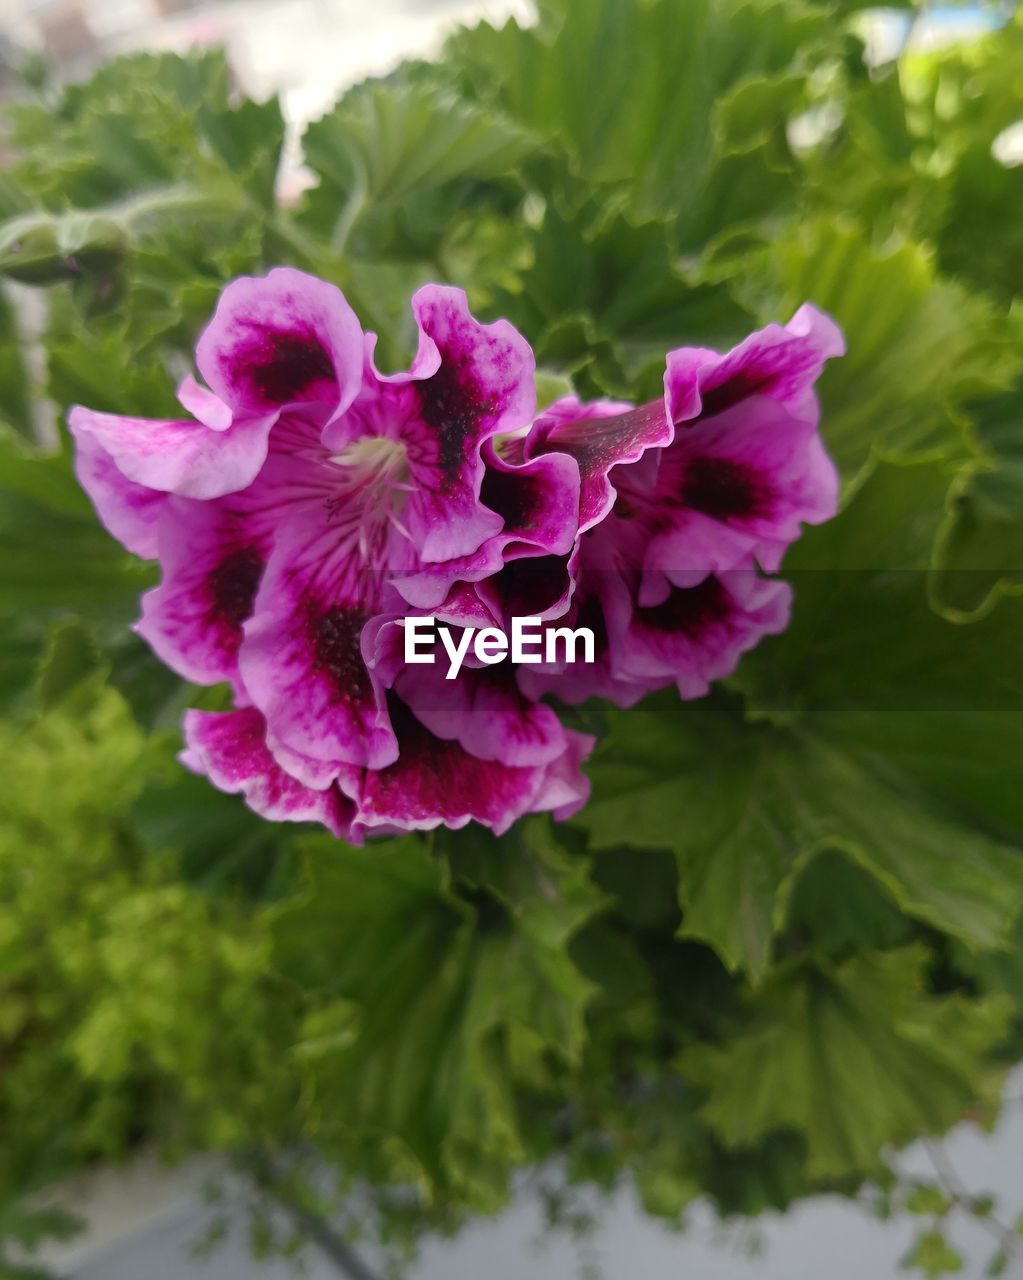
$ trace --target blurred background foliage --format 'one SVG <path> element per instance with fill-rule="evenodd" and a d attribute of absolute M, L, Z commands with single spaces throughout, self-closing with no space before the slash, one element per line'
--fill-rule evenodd
<path fill-rule="evenodd" d="M 274 195 L 285 130 L 278 104 L 239 98 L 220 54 L 127 56 L 63 88 L 36 73 L 7 113 L 13 162 L 0 178 L 0 274 L 20 286 L 0 294 L 0 773 L 0 1240 L 15 1250 L 74 1225 L 25 1198 L 78 1168 L 150 1145 L 226 1153 L 254 1186 L 254 1245 L 288 1250 L 344 1220 L 350 1197 L 398 1262 L 421 1235 L 501 1207 L 516 1172 L 535 1168 L 552 1223 L 582 1226 L 577 1191 L 633 1179 L 647 1211 L 676 1223 L 701 1196 L 730 1218 L 835 1189 L 923 1217 L 910 1265 L 936 1276 L 960 1265 L 945 1230 L 957 1212 L 992 1220 L 993 1205 L 945 1184 L 901 1181 L 891 1151 L 966 1117 L 994 1118 L 1003 1072 L 1023 1055 L 1023 592 L 1023 163 L 1023 18 L 1007 13 L 989 35 L 951 48 L 869 61 L 856 0 L 544 0 L 539 26 L 460 30 L 436 63 L 412 62 L 351 90 L 301 140 L 311 186 L 287 208 Z M 728 687 L 697 706 L 658 696 L 632 712 L 587 711 L 600 736 L 591 805 L 566 829 L 532 820 L 499 842 L 478 828 L 351 848 L 305 830 L 267 825 L 175 764 L 181 708 L 218 705 L 219 691 L 183 687 L 128 630 L 153 570 L 128 558 L 97 524 L 46 406 L 162 414 L 224 283 L 285 261 L 338 282 L 395 365 L 409 350 L 408 295 L 426 278 L 460 283 L 484 318 L 507 315 L 532 341 L 548 387 L 642 399 L 657 395 L 666 347 L 725 345 L 810 298 L 842 322 L 850 351 L 823 379 L 824 435 L 844 475 L 843 514 L 808 533 L 784 566 L 798 593 L 792 629 L 747 657 Z M 1014 1231 L 995 1227 L 992 1275 L 1007 1267 Z M 264 1204 L 285 1205 L 299 1234 L 277 1234 Z"/>

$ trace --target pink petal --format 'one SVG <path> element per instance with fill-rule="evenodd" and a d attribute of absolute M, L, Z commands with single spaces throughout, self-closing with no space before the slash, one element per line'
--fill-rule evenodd
<path fill-rule="evenodd" d="M 354 806 L 334 785 L 315 790 L 296 780 L 283 770 L 267 749 L 263 717 L 253 708 L 220 713 L 189 710 L 184 717 L 184 729 L 187 746 L 184 761 L 194 771 L 205 773 L 219 790 L 232 794 L 242 794 L 247 805 L 262 816 L 274 821 L 320 822 L 338 836 L 360 843 L 358 830 L 353 830 Z"/>
<path fill-rule="evenodd" d="M 316 760 L 377 768 L 392 762 L 398 752 L 379 679 L 365 666 L 361 641 L 363 626 L 379 609 L 380 583 L 372 569 L 360 562 L 358 547 L 340 540 L 329 522 L 307 529 L 297 524 L 280 529 L 256 598 L 253 615 L 245 625 L 240 655 L 241 676 L 250 697 L 263 713 L 274 737 L 292 750 Z"/>
<path fill-rule="evenodd" d="M 126 479 L 150 489 L 201 499 L 217 497 L 245 488 L 255 478 L 267 456 L 268 439 L 277 414 L 239 420 L 226 430 L 215 430 L 195 421 L 150 420 L 95 412 L 77 405 L 69 413 L 68 424 L 80 450 L 102 449 Z"/>
<path fill-rule="evenodd" d="M 132 553 L 146 559 L 155 559 L 157 552 L 157 527 L 161 512 L 168 499 L 168 495 L 128 480 L 116 466 L 111 456 L 91 433 L 84 432 L 78 435 L 75 456 L 75 469 L 78 480 L 92 501 L 102 522 L 109 532 Z"/>
<path fill-rule="evenodd" d="M 378 772 L 366 772 L 359 804 L 359 817 L 369 828 L 384 823 L 407 830 L 430 829 L 443 825 L 458 829 L 474 819 L 502 835 L 523 814 L 556 807 L 563 812 L 570 810 L 587 785 L 578 773 L 578 761 L 588 748 L 587 740 L 570 742 L 566 747 L 567 760 L 542 766 L 517 768 L 471 756 L 456 742 L 437 739 L 396 700 L 391 710 L 401 749 L 397 762 Z"/>
<path fill-rule="evenodd" d="M 338 287 L 297 270 L 281 267 L 262 277 L 242 277 L 230 283 L 221 295 L 213 318 L 199 340 L 196 353 L 198 368 L 214 392 L 235 410 L 252 416 L 296 404 L 324 405 L 329 417 L 338 417 L 354 400 L 362 381 L 364 337 L 358 320 Z"/>
<path fill-rule="evenodd" d="M 161 584 L 142 597 L 142 617 L 136 628 L 166 664 L 184 678 L 200 684 L 214 684 L 227 679 L 239 687 L 237 659 L 243 624 L 251 614 L 262 572 L 270 551 L 270 532 L 252 521 L 243 505 L 228 498 L 206 503 L 170 497 L 160 527 Z"/>

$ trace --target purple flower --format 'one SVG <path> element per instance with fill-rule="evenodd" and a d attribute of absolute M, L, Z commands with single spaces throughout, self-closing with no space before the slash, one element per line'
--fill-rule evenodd
<path fill-rule="evenodd" d="M 528 459 L 565 451 L 578 462 L 581 474 L 580 536 L 563 569 L 571 584 L 570 622 L 594 628 L 600 659 L 593 667 L 522 669 L 523 690 L 535 698 L 549 691 L 572 703 L 600 693 L 627 707 L 648 691 L 675 683 L 682 698 L 702 697 L 712 682 L 731 673 L 743 652 L 787 625 L 791 600 L 790 587 L 759 572 L 774 572 L 804 523 L 821 523 L 837 511 L 838 477 L 817 433 L 819 408 L 813 387 L 826 360 L 843 352 L 842 335 L 827 317 L 805 305 L 787 326 L 769 325 L 725 355 L 702 349 L 681 349 L 667 354 L 664 400 L 635 409 L 607 401 L 585 406 L 573 398 L 556 403 L 531 429 L 523 452 Z"/>
<path fill-rule="evenodd" d="M 478 821 L 500 833 L 529 811 L 566 817 L 585 802 L 589 786 L 580 769 L 593 740 L 565 728 L 543 693 L 573 702 L 596 692 L 626 705 L 673 681 L 684 697 L 696 697 L 733 668 L 741 652 L 787 622 L 790 589 L 769 577 L 803 524 L 828 518 L 836 506 L 836 478 L 817 436 L 813 381 L 842 341 L 828 320 L 805 307 L 785 330 L 771 325 L 728 355 L 685 349 L 668 354 L 664 400 L 640 407 L 564 400 L 534 422 L 533 356 L 510 324 L 479 325 L 460 290 L 427 285 L 411 300 L 420 340 L 409 370 L 385 376 L 376 369 L 373 344 L 337 288 L 296 271 L 280 269 L 228 285 L 196 351 L 204 387 L 189 377 L 179 389 L 183 418 L 158 422 L 72 409 L 78 475 L 109 530 L 132 552 L 159 561 L 162 581 L 143 598 L 139 631 L 168 666 L 197 684 L 231 683 L 236 710 L 186 714 L 184 763 L 272 820 L 316 820 L 344 839 Z M 512 667 L 468 659 L 456 680 L 446 682 L 443 667 L 406 663 L 403 620 L 432 613 L 457 633 L 526 616 L 591 625 L 599 643 L 594 666 Z"/>

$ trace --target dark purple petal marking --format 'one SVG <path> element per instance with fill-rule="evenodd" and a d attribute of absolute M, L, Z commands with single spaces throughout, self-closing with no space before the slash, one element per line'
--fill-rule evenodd
<path fill-rule="evenodd" d="M 750 397 L 761 394 L 769 394 L 779 380 L 779 370 L 753 367 L 740 369 L 718 385 L 708 390 L 701 390 L 701 418 L 709 417 L 723 412 Z"/>
<path fill-rule="evenodd" d="M 324 611 L 313 608 L 309 610 L 309 635 L 313 651 L 313 668 L 327 676 L 334 688 L 338 701 L 360 702 L 372 695 L 372 685 L 361 654 L 361 635 L 367 616 L 362 612 L 341 606 L 333 606 Z"/>
<path fill-rule="evenodd" d="M 715 519 L 767 517 L 772 509 L 771 494 L 759 475 L 751 468 L 742 463 L 719 457 L 694 457 L 686 460 L 681 485 L 680 499 L 683 505 Z"/>
<path fill-rule="evenodd" d="M 493 823 L 526 811 L 534 790 L 538 772 L 533 768 L 508 766 L 494 761 L 485 761 L 467 753 L 456 741 L 438 738 L 427 730 L 398 698 L 388 698 L 390 718 L 400 744 L 399 759 L 392 765 L 366 775 L 364 801 L 371 812 L 409 824 L 409 820 L 438 817 L 443 821 L 459 821 L 470 815 L 482 822 Z"/>
<path fill-rule="evenodd" d="M 582 602 L 576 611 L 572 626 L 576 628 L 586 628 L 593 632 L 595 655 L 601 655 L 607 651 L 609 640 L 605 614 L 597 595 L 589 595 Z M 560 620 L 554 625 L 561 625 Z"/>
<path fill-rule="evenodd" d="M 477 432 L 482 419 L 494 411 L 494 402 L 482 395 L 479 386 L 466 369 L 457 362 L 446 357 L 435 374 L 417 384 L 422 419 L 435 431 L 438 444 L 438 464 L 444 478 L 450 482 L 458 478 L 465 461 L 466 442 Z"/>
<path fill-rule="evenodd" d="M 480 501 L 487 507 L 501 515 L 505 522 L 506 531 L 520 530 L 529 532 L 545 509 L 544 478 L 536 476 L 500 471 L 495 468 L 487 468 L 481 490 Z"/>
<path fill-rule="evenodd" d="M 497 597 L 507 618 L 539 616 L 558 602 L 569 588 L 568 556 L 547 556 L 525 557 L 507 563 L 494 579 Z"/>
<path fill-rule="evenodd" d="M 697 641 L 708 631 L 728 618 L 734 610 L 733 601 L 717 577 L 709 576 L 693 588 L 674 589 L 664 602 L 656 606 L 636 608 L 636 617 L 641 626 L 665 633 L 681 633 Z"/>
<path fill-rule="evenodd" d="M 222 560 L 209 575 L 208 583 L 211 602 L 210 621 L 226 623 L 237 629 L 251 615 L 253 603 L 263 569 L 263 558 L 255 547 L 248 547 L 235 550 Z"/>
<path fill-rule="evenodd" d="M 265 403 L 282 405 L 302 399 L 304 393 L 318 382 L 335 382 L 335 370 L 331 359 L 314 333 L 309 330 L 278 331 L 254 329 L 252 342 L 238 356 L 238 362 L 246 367 L 247 376 Z"/>

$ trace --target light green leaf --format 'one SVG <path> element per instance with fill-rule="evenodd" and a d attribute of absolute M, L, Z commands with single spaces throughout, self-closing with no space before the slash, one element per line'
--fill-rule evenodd
<path fill-rule="evenodd" d="M 779 193 L 763 181 L 772 164 L 786 163 L 785 124 L 820 41 L 831 38 L 824 13 L 799 4 L 694 1 L 681 6 L 671 0 L 652 0 L 639 6 L 629 0 L 564 0 L 547 24 L 526 31 L 511 23 L 499 31 L 485 23 L 451 41 L 450 55 L 465 68 L 481 97 L 494 100 L 513 117 L 565 147 L 581 184 L 620 184 L 635 213 L 677 217 L 684 247 L 699 246 L 720 224 L 719 194 L 728 186 L 732 221 L 771 205 Z M 729 169 L 729 182 L 719 181 L 719 162 Z M 741 150 L 739 172 L 727 164 Z M 750 122 L 756 105 L 759 123 Z"/>
<path fill-rule="evenodd" d="M 709 1090 L 703 1116 L 730 1147 L 750 1147 L 777 1129 L 793 1129 L 805 1138 L 807 1173 L 820 1178 L 869 1173 L 878 1168 L 882 1148 L 948 1130 L 981 1092 L 993 1093 L 995 1079 L 984 1057 L 1003 1035 L 1011 1012 L 1008 1002 L 997 997 L 973 1003 L 959 996 L 934 998 L 925 991 L 926 950 L 917 946 L 891 953 L 863 952 L 841 966 L 794 964 L 779 970 L 752 1002 L 750 1026 L 724 1045 L 698 1045 L 681 1054 L 682 1075 Z"/>
<path fill-rule="evenodd" d="M 940 1277 L 962 1271 L 964 1264 L 962 1256 L 949 1243 L 940 1231 L 930 1230 L 920 1234 L 911 1249 L 901 1261 L 903 1269 L 919 1271 L 930 1280 L 936 1280 Z"/>
<path fill-rule="evenodd" d="M 928 253 L 916 244 L 896 240 L 879 249 L 850 224 L 819 219 L 804 223 L 770 248 L 768 273 L 776 282 L 766 318 L 787 319 L 806 300 L 832 314 L 845 331 L 847 355 L 828 364 L 819 384 L 822 407 L 822 433 L 848 487 L 862 479 L 873 448 L 905 456 L 920 456 L 936 451 L 965 456 L 967 448 L 956 411 L 972 398 L 1009 387 L 1019 364 L 1003 321 L 988 302 L 938 277 Z"/>
<path fill-rule="evenodd" d="M 336 252 L 347 246 L 352 235 L 381 232 L 380 225 L 413 197 L 421 198 L 461 180 L 482 181 L 510 173 L 534 143 L 528 131 L 490 111 L 459 101 L 452 94 L 424 84 L 405 88 L 370 82 L 351 90 L 331 113 L 310 126 L 302 139 L 306 160 L 322 181 L 310 200 L 309 220 L 328 236 Z M 430 220 L 442 230 L 460 201 L 447 199 Z M 407 227 L 407 231 L 422 237 L 424 228 Z"/>

